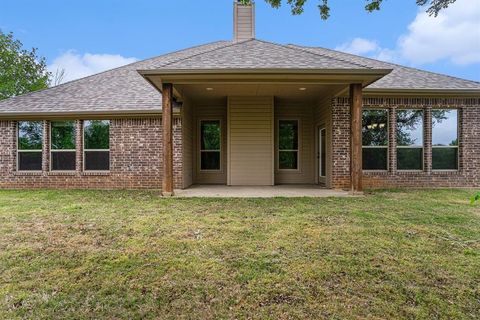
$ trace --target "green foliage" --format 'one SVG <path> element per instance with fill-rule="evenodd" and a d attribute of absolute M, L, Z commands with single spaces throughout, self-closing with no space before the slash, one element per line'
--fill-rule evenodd
<path fill-rule="evenodd" d="M 50 73 L 46 70 L 46 62 L 45 58 L 37 56 L 37 49 L 34 48 L 30 51 L 23 49 L 22 44 L 19 40 L 14 39 L 13 34 L 5 34 L 0 30 L 0 100 L 5 99 L 34 91 L 47 88 L 49 84 Z"/>
<path fill-rule="evenodd" d="M 471 204 L 473 204 L 478 201 L 480 201 L 480 192 L 477 193 L 477 194 L 471 197 Z"/>
<path fill-rule="evenodd" d="M 422 6 L 429 5 L 427 11 L 430 15 L 437 16 L 439 12 L 443 9 L 447 8 L 451 4 L 457 0 L 416 0 L 417 5 Z M 287 4 L 291 6 L 291 10 L 293 15 L 297 15 L 302 14 L 304 10 L 304 6 L 307 0 L 286 0 Z M 321 3 L 318 6 L 320 14 L 322 19 L 327 20 L 330 16 L 330 11 L 329 0 L 317 0 Z M 380 10 L 383 0 L 367 0 L 367 4 L 365 6 L 365 11 L 371 12 Z M 279 8 L 282 4 L 282 0 L 264 0 L 268 3 L 274 8 Z M 251 3 L 251 0 L 240 0 L 240 3 L 246 5 Z"/>

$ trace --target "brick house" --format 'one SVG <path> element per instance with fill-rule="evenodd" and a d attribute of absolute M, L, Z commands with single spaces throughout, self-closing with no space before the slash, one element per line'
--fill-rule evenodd
<path fill-rule="evenodd" d="M 160 189 L 167 195 L 195 184 L 246 185 L 303 184 L 320 185 L 330 188 L 360 191 L 364 188 L 397 187 L 480 187 L 480 83 L 405 67 L 322 48 L 277 44 L 255 39 L 254 4 L 246 6 L 235 3 L 234 40 L 214 42 L 149 59 L 40 91 L 0 101 L 0 188 L 37 188 Z"/>

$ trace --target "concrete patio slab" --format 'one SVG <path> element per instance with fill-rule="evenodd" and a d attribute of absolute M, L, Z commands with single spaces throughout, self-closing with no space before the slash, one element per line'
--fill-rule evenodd
<path fill-rule="evenodd" d="M 263 198 L 286 197 L 347 197 L 352 195 L 349 192 L 340 190 L 333 190 L 324 188 L 314 185 L 288 185 L 266 186 L 235 186 L 213 185 L 195 185 L 187 189 L 175 191 L 175 196 L 188 198 L 193 197 L 233 198 Z"/>

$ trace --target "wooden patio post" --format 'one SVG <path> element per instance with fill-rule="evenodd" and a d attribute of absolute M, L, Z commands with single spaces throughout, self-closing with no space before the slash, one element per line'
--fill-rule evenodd
<path fill-rule="evenodd" d="M 350 164 L 351 172 L 351 190 L 353 194 L 358 193 L 363 191 L 362 177 L 363 173 L 362 172 L 362 107 L 363 101 L 362 84 L 350 84 L 350 104 L 351 126 L 351 166 Z"/>
<path fill-rule="evenodd" d="M 173 184 L 173 85 L 169 83 L 164 83 L 162 86 L 162 121 L 163 143 L 163 168 L 162 191 L 162 196 L 173 196 L 174 189 Z"/>

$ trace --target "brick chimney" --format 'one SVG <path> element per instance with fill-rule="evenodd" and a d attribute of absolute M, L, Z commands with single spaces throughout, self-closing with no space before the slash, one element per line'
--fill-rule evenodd
<path fill-rule="evenodd" d="M 255 4 L 253 0 L 250 0 L 247 5 L 242 4 L 240 0 L 236 0 L 234 3 L 234 41 L 238 42 L 255 38 Z"/>

